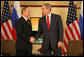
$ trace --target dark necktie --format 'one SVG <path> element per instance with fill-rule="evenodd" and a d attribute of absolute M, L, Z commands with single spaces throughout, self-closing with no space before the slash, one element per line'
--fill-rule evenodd
<path fill-rule="evenodd" d="M 27 23 L 30 24 L 30 20 L 28 19 L 27 18 Z"/>

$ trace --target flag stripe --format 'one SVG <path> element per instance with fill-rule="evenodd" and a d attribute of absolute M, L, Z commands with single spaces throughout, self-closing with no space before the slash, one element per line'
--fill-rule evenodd
<path fill-rule="evenodd" d="M 8 40 L 9 39 L 10 39 L 6 30 L 4 24 L 1 24 L 2 27 L 5 34 Z"/>
<path fill-rule="evenodd" d="M 70 40 L 70 38 L 66 30 L 65 29 L 65 34 L 68 40 Z"/>
<path fill-rule="evenodd" d="M 10 27 L 12 31 L 12 23 L 11 19 L 9 20 L 8 21 L 8 22 L 10 26 Z"/>
<path fill-rule="evenodd" d="M 1 32 L 1 39 L 4 40 L 3 34 Z"/>
<path fill-rule="evenodd" d="M 78 37 L 76 32 L 74 28 L 72 23 L 71 22 L 70 26 L 72 30 L 74 35 L 75 35 L 75 40 L 78 40 Z"/>
<path fill-rule="evenodd" d="M 64 45 L 66 48 L 67 51 L 68 41 L 69 41 L 64 33 L 64 40 L 63 40 L 65 45 Z"/>
<path fill-rule="evenodd" d="M 63 52 L 67 52 L 67 48 L 64 44 L 64 47 Z"/>
<path fill-rule="evenodd" d="M 2 24 L 4 25 L 7 32 L 7 36 L 8 34 L 10 41 L 12 38 L 12 36 L 9 29 L 8 28 L 9 25 L 5 24 L 9 21 L 7 21 L 4 23 Z"/>
<path fill-rule="evenodd" d="M 64 32 L 64 39 L 66 42 L 68 46 L 68 40 Z"/>
<path fill-rule="evenodd" d="M 67 44 L 64 38 L 64 44 L 66 45 L 64 45 L 66 48 L 67 51 L 67 46 L 68 42 Z"/>
<path fill-rule="evenodd" d="M 80 32 L 78 20 L 77 20 L 73 22 L 75 23 L 75 24 L 80 35 Z"/>
<path fill-rule="evenodd" d="M 8 35 L 12 38 L 10 39 L 14 39 L 14 37 L 12 37 L 12 30 L 11 25 L 8 25 L 10 24 L 8 23 L 11 22 L 9 23 L 12 24 L 11 21 L 11 18 L 10 21 L 8 21 L 8 22 L 6 22 L 7 25 L 10 32 L 10 35 Z"/>
<path fill-rule="evenodd" d="M 68 29 L 69 29 L 74 40 L 76 40 L 75 35 L 74 35 L 72 30 L 70 26 L 71 25 L 68 25 Z"/>
<path fill-rule="evenodd" d="M 63 52 L 67 52 L 65 45 L 64 46 Z"/>
<path fill-rule="evenodd" d="M 12 27 L 12 35 L 15 41 L 16 39 L 17 41 L 16 31 L 14 27 Z"/>
<path fill-rule="evenodd" d="M 62 48 L 63 53 L 66 52 L 67 52 L 65 46 L 64 49 Z M 65 53 L 64 56 L 67 56 Z"/>
<path fill-rule="evenodd" d="M 2 34 L 4 39 L 8 39 L 7 38 L 2 28 L 2 25 L 1 27 L 1 34 Z M 2 39 L 2 38 L 1 37 L 1 39 Z"/>
<path fill-rule="evenodd" d="M 8 21 L 7 20 L 6 24 L 8 28 L 10 31 L 11 35 L 12 33 L 11 34 L 12 31 L 12 30 L 10 26 Z"/>
<path fill-rule="evenodd" d="M 83 40 L 83 15 L 82 17 L 80 13 L 79 25 L 81 37 L 81 40 Z M 82 14 L 83 14 L 83 13 L 82 12 Z"/>
<path fill-rule="evenodd" d="M 73 25 L 77 35 L 80 40 L 80 33 L 79 33 L 75 24 L 75 22 L 73 22 Z M 76 22 L 76 24 L 77 24 L 77 23 Z"/>
<path fill-rule="evenodd" d="M 73 38 L 70 31 L 69 30 L 67 26 L 66 29 L 66 30 L 71 40 L 73 40 Z"/>

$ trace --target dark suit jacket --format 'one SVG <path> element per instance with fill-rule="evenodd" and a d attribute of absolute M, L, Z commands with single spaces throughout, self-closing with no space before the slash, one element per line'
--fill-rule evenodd
<path fill-rule="evenodd" d="M 43 35 L 43 47 L 46 48 L 47 48 L 49 43 L 50 43 L 52 48 L 56 48 L 57 46 L 57 44 L 60 40 L 62 43 L 63 37 L 63 27 L 61 17 L 59 15 L 51 14 L 51 19 L 50 30 L 48 30 L 46 20 L 46 16 L 44 16 L 41 18 L 40 18 L 39 22 L 39 26 L 38 31 L 35 37 L 37 40 L 41 35 L 42 33 Z"/>
<path fill-rule="evenodd" d="M 31 42 L 30 44 L 29 40 L 32 35 L 32 29 L 30 21 L 29 23 L 22 17 L 20 18 L 16 21 L 16 30 L 17 34 L 16 47 L 17 50 L 30 50 L 32 47 Z"/>

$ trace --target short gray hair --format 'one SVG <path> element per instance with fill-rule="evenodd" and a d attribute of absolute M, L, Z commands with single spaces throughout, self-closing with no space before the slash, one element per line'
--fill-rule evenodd
<path fill-rule="evenodd" d="M 51 4 L 47 3 L 46 3 L 42 5 L 45 5 L 47 9 L 49 8 L 51 12 Z"/>

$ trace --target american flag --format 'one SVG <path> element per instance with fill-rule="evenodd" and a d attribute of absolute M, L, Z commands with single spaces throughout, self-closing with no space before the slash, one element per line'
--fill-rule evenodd
<path fill-rule="evenodd" d="M 77 18 L 76 11 L 74 4 L 73 0 L 72 2 L 71 0 L 69 4 L 68 14 L 66 22 L 66 25 L 63 39 L 64 47 L 62 50 L 62 52 L 67 52 L 68 41 L 69 42 L 71 40 L 81 40 L 80 32 L 79 25 Z"/>
<path fill-rule="evenodd" d="M 13 32 L 13 28 L 11 19 L 10 14 L 9 5 L 8 1 L 4 1 L 3 12 L 2 11 L 1 24 L 1 39 L 4 40 L 10 40 L 17 39 L 12 36 L 14 36 L 12 30 Z"/>

